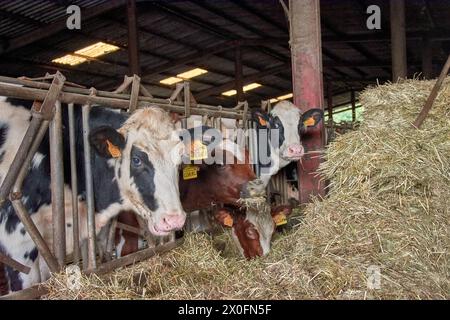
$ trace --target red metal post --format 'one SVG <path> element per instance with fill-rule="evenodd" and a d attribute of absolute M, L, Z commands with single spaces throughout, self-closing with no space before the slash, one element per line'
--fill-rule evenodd
<path fill-rule="evenodd" d="M 323 108 L 322 52 L 321 45 L 320 4 L 320 0 L 306 0 L 300 1 L 294 0 L 290 0 L 291 50 L 294 103 L 303 111 L 313 108 Z M 320 163 L 320 159 L 316 156 L 304 155 L 302 162 L 298 166 L 299 191 L 300 201 L 303 203 L 309 202 L 312 195 L 324 195 L 324 183 L 316 173 Z M 325 134 L 323 121 L 316 128 L 308 130 L 307 135 L 301 138 L 306 151 L 320 150 L 324 147 Z"/>

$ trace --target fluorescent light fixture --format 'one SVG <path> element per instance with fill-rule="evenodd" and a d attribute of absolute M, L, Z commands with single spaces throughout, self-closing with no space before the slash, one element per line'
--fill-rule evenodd
<path fill-rule="evenodd" d="M 292 93 L 288 93 L 290 94 L 283 95 L 276 98 L 278 101 L 289 99 L 293 97 L 293 94 Z"/>
<path fill-rule="evenodd" d="M 69 54 L 59 58 L 54 59 L 52 62 L 62 64 L 67 64 L 72 66 L 80 64 L 86 62 L 90 58 L 94 58 L 114 52 L 120 49 L 118 46 L 113 45 L 102 42 L 97 42 L 97 43 L 81 49 L 74 52 L 74 54 Z"/>
<path fill-rule="evenodd" d="M 189 70 L 185 72 L 178 74 L 174 77 L 172 77 L 166 78 L 160 81 L 160 83 L 168 85 L 170 85 L 189 79 L 202 75 L 208 72 L 207 70 L 199 68 L 194 68 L 196 69 Z"/>
<path fill-rule="evenodd" d="M 165 79 L 164 79 L 159 82 L 166 85 L 172 85 L 179 82 L 183 81 L 184 80 L 176 77 L 170 77 Z"/>
<path fill-rule="evenodd" d="M 289 99 L 293 97 L 293 95 L 294 94 L 291 93 L 287 94 L 280 96 L 276 98 L 269 99 L 270 103 L 274 103 L 284 100 Z"/>
<path fill-rule="evenodd" d="M 271 101 L 269 102 L 273 104 L 274 103 L 278 102 L 279 100 L 275 98 L 273 98 L 268 101 Z"/>
<path fill-rule="evenodd" d="M 246 92 L 257 88 L 262 86 L 261 84 L 257 83 L 252 83 L 243 87 L 243 92 Z M 237 91 L 235 90 L 228 90 L 230 91 L 223 92 L 222 95 L 228 96 L 232 96 L 237 94 Z"/>

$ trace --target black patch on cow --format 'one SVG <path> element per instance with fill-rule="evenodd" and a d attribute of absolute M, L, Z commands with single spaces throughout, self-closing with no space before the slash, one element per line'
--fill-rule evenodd
<path fill-rule="evenodd" d="M 2 163 L 4 157 L 6 152 L 6 150 L 3 150 L 0 154 L 0 163 Z"/>
<path fill-rule="evenodd" d="M 152 211 L 158 208 L 157 202 L 155 198 L 155 184 L 154 182 L 155 170 L 146 153 L 142 151 L 137 147 L 133 146 L 131 150 L 130 159 L 130 174 L 133 178 L 136 185 L 147 207 Z"/>
<path fill-rule="evenodd" d="M 23 236 L 24 234 L 25 236 L 26 232 L 25 228 L 21 228 L 20 232 Z"/>
<path fill-rule="evenodd" d="M 6 266 L 6 272 L 9 280 L 10 288 L 11 291 L 18 291 L 23 289 L 23 285 L 19 275 L 20 272 L 8 266 Z"/>
<path fill-rule="evenodd" d="M 37 247 L 34 247 L 29 253 L 29 259 L 34 262 L 36 259 L 38 255 L 38 252 Z"/>
<path fill-rule="evenodd" d="M 0 123 L 0 149 L 3 146 L 6 140 L 7 135 L 9 127 L 6 123 Z M 1 159 L 0 161 L 1 163 Z"/>
<path fill-rule="evenodd" d="M 29 100 L 20 99 L 16 98 L 7 98 L 6 101 L 7 102 L 14 106 L 21 107 L 31 110 L 31 109 L 33 105 L 33 101 Z"/>

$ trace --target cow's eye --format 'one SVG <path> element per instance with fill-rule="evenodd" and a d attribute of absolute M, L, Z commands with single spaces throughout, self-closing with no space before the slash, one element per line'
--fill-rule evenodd
<path fill-rule="evenodd" d="M 141 166 L 142 162 L 140 158 L 136 157 L 133 157 L 132 159 L 132 163 L 134 167 L 138 167 Z"/>

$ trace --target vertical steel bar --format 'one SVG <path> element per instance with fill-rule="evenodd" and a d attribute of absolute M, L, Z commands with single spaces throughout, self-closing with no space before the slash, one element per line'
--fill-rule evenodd
<path fill-rule="evenodd" d="M 95 211 L 94 196 L 93 183 L 91 163 L 91 151 L 89 141 L 89 113 L 91 108 L 90 105 L 83 105 L 82 108 L 82 119 L 83 133 L 84 155 L 85 178 L 86 182 L 86 191 L 87 211 L 88 251 L 88 269 L 95 269 L 97 264 L 96 261 L 95 217 Z"/>
<path fill-rule="evenodd" d="M 68 105 L 69 134 L 70 152 L 71 181 L 72 201 L 73 232 L 73 248 L 74 264 L 78 264 L 80 260 L 80 249 L 79 242 L 80 236 L 79 229 L 78 198 L 78 180 L 77 173 L 76 150 L 75 125 L 74 107 L 73 103 Z"/>
<path fill-rule="evenodd" d="M 302 106 L 302 112 L 312 108 L 323 108 L 322 52 L 321 37 L 320 10 L 320 0 L 305 0 L 301 1 L 291 0 L 289 8 L 290 16 L 291 44 L 292 73 L 293 79 L 294 101 L 295 105 Z M 316 174 L 318 168 L 321 160 L 318 158 L 305 155 L 302 160 L 302 165 L 298 162 L 299 184 L 299 197 L 301 203 L 309 202 L 312 195 L 324 195 L 324 183 L 320 176 Z M 313 151 L 323 148 L 325 140 L 325 134 L 323 122 L 315 128 L 310 130 L 307 136 L 303 137 L 302 141 L 304 146 L 307 151 Z"/>
<path fill-rule="evenodd" d="M 55 105 L 54 117 L 50 124 L 49 132 L 50 152 L 51 184 L 52 208 L 53 240 L 53 251 L 61 267 L 65 264 L 66 250 L 65 221 L 64 183 L 64 174 L 63 151 L 62 128 L 62 109 L 61 104 L 58 100 Z"/>
<path fill-rule="evenodd" d="M 397 82 L 399 78 L 407 78 L 407 60 L 406 39 L 405 16 L 405 0 L 390 0 L 390 13 L 391 35 L 391 45 L 392 65 L 393 81 Z"/>

